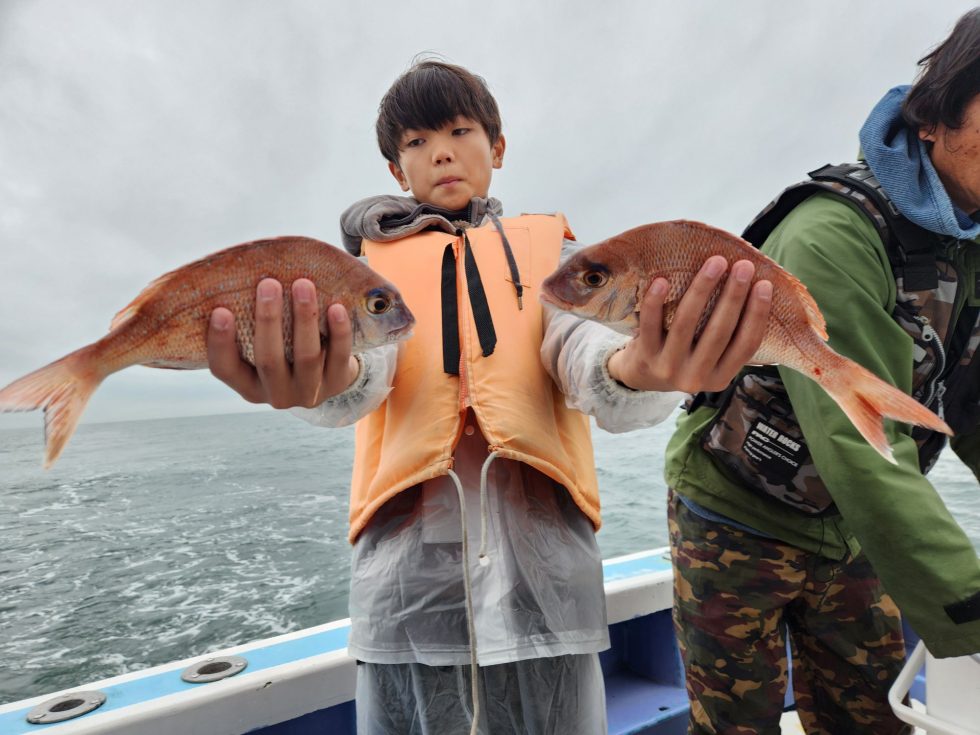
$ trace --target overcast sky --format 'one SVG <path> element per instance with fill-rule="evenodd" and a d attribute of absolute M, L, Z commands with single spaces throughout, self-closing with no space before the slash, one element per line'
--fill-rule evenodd
<path fill-rule="evenodd" d="M 902 0 L 786 2 L 782 0 L 596 2 L 504 0 L 477 3 L 196 0 L 0 0 L 0 356 L 0 386 L 101 336 L 113 315 L 157 275 L 220 248 L 265 236 L 297 234 L 339 243 L 338 216 L 347 205 L 364 196 L 399 192 L 374 142 L 373 127 L 379 97 L 420 52 L 435 52 L 484 76 L 501 107 L 508 148 L 491 189 L 510 213 L 562 210 L 581 241 L 592 242 L 645 222 L 690 217 L 738 232 L 781 188 L 823 163 L 854 159 L 859 125 L 887 88 L 913 79 L 916 60 L 946 35 L 971 2 Z M 93 398 L 82 422 L 255 410 L 208 374 L 132 368 L 109 377 Z M 0 428 L 42 424 L 38 413 L 0 416 Z"/>

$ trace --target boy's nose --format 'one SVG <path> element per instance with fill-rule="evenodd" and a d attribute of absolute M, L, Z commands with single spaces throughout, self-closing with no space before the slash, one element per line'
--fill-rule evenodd
<path fill-rule="evenodd" d="M 434 151 L 433 159 L 435 163 L 439 164 L 452 162 L 453 158 L 452 152 L 447 147 L 441 147 Z"/>

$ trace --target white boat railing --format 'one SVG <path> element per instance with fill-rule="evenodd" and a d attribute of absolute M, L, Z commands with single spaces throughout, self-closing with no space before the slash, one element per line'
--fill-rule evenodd
<path fill-rule="evenodd" d="M 237 735 L 279 725 L 291 728 L 290 721 L 351 703 L 355 695 L 356 663 L 346 652 L 349 623 L 346 619 L 106 679 L 75 688 L 0 705 L 0 735 L 31 735 L 42 732 L 63 735 L 170 735 L 177 733 L 206 733 L 210 735 Z M 687 702 L 669 615 L 672 597 L 672 571 L 667 548 L 658 548 L 603 561 L 608 623 L 628 625 L 656 614 L 666 616 L 636 639 L 622 640 L 631 653 L 656 649 L 663 659 L 648 667 L 655 672 L 636 677 L 648 679 L 655 695 L 646 696 L 636 686 L 621 700 L 631 706 L 630 696 L 644 696 L 650 705 L 641 712 L 645 722 L 686 716 Z M 106 695 L 101 706 L 64 722 L 29 724 L 30 711 L 45 703 L 62 712 L 66 703 L 82 702 L 81 689 L 91 696 Z M 215 659 L 230 659 L 238 656 L 249 662 L 233 676 L 204 684 L 204 678 L 183 678 L 181 674 Z M 610 709 L 610 732 L 637 732 L 628 706 Z M 339 730 L 309 727 L 311 732 L 335 732 Z M 650 732 L 675 732 L 666 725 Z M 613 729 L 617 717 L 627 723 Z"/>
<path fill-rule="evenodd" d="M 927 650 L 923 642 L 919 641 L 889 692 L 889 703 L 898 718 L 907 723 L 924 730 L 930 735 L 980 735 L 980 729 L 969 729 L 941 718 L 934 712 L 915 710 L 904 702 L 918 673 L 926 662 Z M 980 654 L 962 658 L 964 661 L 980 667 Z M 927 678 L 927 699 L 931 704 L 935 698 Z M 964 692 L 959 692 L 957 696 L 967 700 L 971 698 Z M 972 680 L 980 683 L 980 670 Z M 967 706 L 976 707 L 976 702 L 966 701 Z"/>

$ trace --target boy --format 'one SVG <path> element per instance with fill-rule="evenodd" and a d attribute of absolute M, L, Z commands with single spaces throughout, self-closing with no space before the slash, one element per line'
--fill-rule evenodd
<path fill-rule="evenodd" d="M 677 405 L 678 393 L 725 384 L 759 345 L 768 313 L 768 284 L 757 285 L 750 298 L 751 263 L 736 263 L 705 337 L 693 344 L 693 329 L 726 265 L 713 258 L 684 300 L 669 336 L 661 329 L 662 284 L 653 284 L 642 307 L 640 332 L 633 341 L 567 314 L 546 312 L 536 297 L 540 283 L 575 245 L 562 215 L 529 215 L 501 220 L 502 207 L 488 193 L 493 170 L 502 166 L 505 148 L 497 105 L 482 79 L 457 66 L 427 60 L 398 78 L 382 101 L 377 126 L 379 145 L 395 180 L 411 197 L 376 197 L 354 205 L 341 217 L 345 246 L 398 285 L 418 321 L 412 339 L 351 358 L 349 328 L 343 308 L 329 307 L 330 343 L 321 351 L 313 295 L 305 281 L 294 284 L 296 362 L 290 368 L 281 354 L 281 287 L 269 280 L 258 285 L 255 370 L 238 360 L 229 315 L 216 309 L 209 338 L 212 371 L 247 398 L 280 407 L 317 406 L 301 413 L 311 422 L 333 427 L 358 420 L 351 498 L 352 583 L 350 652 L 358 661 L 358 730 L 365 733 L 561 732 L 593 735 L 606 731 L 603 686 L 597 653 L 608 646 L 600 557 L 593 533 L 600 523 L 597 490 L 586 412 L 607 428 L 621 431 L 661 421 Z M 480 672 L 471 691 L 471 671 Z"/>

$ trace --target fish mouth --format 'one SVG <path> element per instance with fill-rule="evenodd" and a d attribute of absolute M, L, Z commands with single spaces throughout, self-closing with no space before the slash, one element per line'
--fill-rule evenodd
<path fill-rule="evenodd" d="M 388 344 L 401 341 L 412 336 L 414 327 L 414 323 L 410 323 L 410 324 L 388 333 L 386 339 L 386 344 Z"/>
<path fill-rule="evenodd" d="M 542 290 L 539 294 L 539 300 L 544 303 L 551 305 L 564 310 L 567 310 L 573 307 L 572 303 L 564 300 L 545 290 Z"/>
<path fill-rule="evenodd" d="M 355 348 L 351 353 L 363 352 L 367 350 L 398 343 L 409 338 L 413 335 L 414 322 L 389 332 L 385 333 L 382 339 L 379 341 L 363 344 L 360 348 Z"/>
<path fill-rule="evenodd" d="M 539 301 L 566 311 L 574 309 L 577 305 L 575 301 L 564 297 L 560 294 L 570 295 L 574 294 L 574 289 L 570 289 L 566 281 L 563 277 L 563 269 L 551 274 L 542 282 L 539 293 Z"/>

